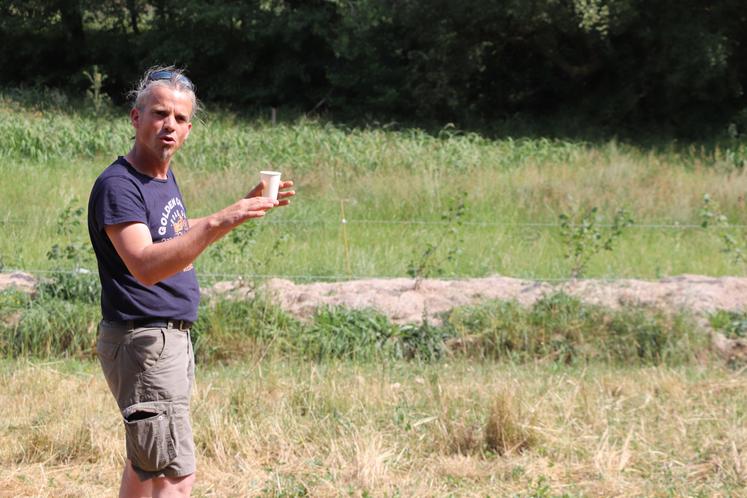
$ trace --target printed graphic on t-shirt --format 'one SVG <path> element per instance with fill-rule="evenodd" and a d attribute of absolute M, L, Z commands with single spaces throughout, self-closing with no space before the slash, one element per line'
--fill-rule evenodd
<path fill-rule="evenodd" d="M 172 228 L 171 235 L 172 238 L 180 235 L 187 230 L 185 225 L 186 215 L 184 207 L 181 201 L 178 197 L 172 197 L 163 208 L 160 220 L 160 225 L 158 229 L 159 235 L 163 236 L 167 235 L 168 227 L 170 224 Z"/>
<path fill-rule="evenodd" d="M 159 235 L 163 236 L 169 234 L 160 241 L 163 242 L 181 236 L 189 230 L 189 226 L 188 221 L 184 207 L 181 201 L 178 197 L 173 197 L 164 207 L 161 214 L 160 223 L 158 230 Z M 188 271 L 194 268 L 191 264 L 182 271 Z M 168 227 L 172 227 L 170 231 Z"/>

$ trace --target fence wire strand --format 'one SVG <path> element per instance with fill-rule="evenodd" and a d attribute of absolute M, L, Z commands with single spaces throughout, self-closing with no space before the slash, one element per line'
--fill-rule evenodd
<path fill-rule="evenodd" d="M 323 281 L 340 282 L 358 280 L 391 280 L 398 279 L 415 280 L 414 278 L 404 275 L 373 275 L 361 274 L 343 275 L 339 274 L 327 275 L 292 274 L 278 274 L 198 272 L 197 276 L 198 280 L 207 281 L 237 280 L 244 281 L 279 279 L 302 281 Z M 500 275 L 468 276 L 462 275 L 460 276 L 442 276 L 431 278 L 435 280 L 453 281 L 492 278 L 506 278 L 524 280 L 535 283 L 552 283 L 592 281 L 614 282 L 634 280 L 651 282 L 660 280 L 655 278 L 640 276 L 610 276 L 588 277 L 540 277 L 532 275 Z M 6 274 L 21 273 L 35 275 L 53 275 L 57 274 L 74 275 L 96 275 L 97 271 L 88 269 L 58 269 L 60 270 L 8 268 L 1 271 Z"/>
<path fill-rule="evenodd" d="M 410 278 L 403 275 L 368 275 L 348 273 L 344 275 L 339 274 L 327 275 L 292 274 L 222 273 L 202 272 L 197 274 L 200 280 L 214 281 L 222 279 L 239 280 L 237 279 L 258 280 L 277 278 L 298 281 L 344 281 L 366 279 L 381 279 Z M 292 224 L 310 226 L 358 225 L 409 226 L 442 226 L 454 223 L 447 220 L 418 220 L 350 219 L 343 216 L 342 219 L 318 220 L 284 219 L 269 219 L 262 222 L 273 225 L 283 225 Z M 469 227 L 504 227 L 546 229 L 561 228 L 561 224 L 556 222 L 460 221 L 459 225 Z M 648 223 L 634 224 L 628 228 L 658 230 L 705 230 L 704 226 L 697 224 L 673 222 Z M 19 272 L 42 275 L 59 274 L 72 274 L 97 273 L 89 269 L 78 270 L 72 269 L 67 270 L 27 269 L 14 268 L 0 270 L 5 273 L 12 272 Z M 502 277 L 519 279 L 537 282 L 565 282 L 573 280 L 586 280 L 585 278 L 541 277 L 530 275 L 501 275 Z M 612 282 L 632 279 L 646 281 L 654 280 L 647 277 L 628 276 L 626 277 L 614 276 L 612 277 L 599 277 L 592 279 Z M 4 225 L 28 223 L 29 219 L 10 217 L 0 220 L 0 231 Z M 441 280 L 454 280 L 486 277 L 468 276 L 454 276 L 450 277 L 440 277 Z M 747 228 L 747 224 L 729 224 L 720 228 L 739 229 Z M 599 223 L 598 227 L 610 227 L 614 225 Z"/>
<path fill-rule="evenodd" d="M 431 225 L 442 226 L 454 223 L 447 220 L 419 220 L 415 219 L 407 220 L 356 219 L 347 218 L 343 220 L 301 220 L 295 219 L 279 220 L 273 219 L 263 220 L 263 224 L 278 225 L 285 225 L 289 224 L 310 226 L 321 225 L 359 224 L 364 225 Z M 469 221 L 462 221 L 458 224 L 463 226 L 494 227 L 559 228 L 562 224 L 555 222 L 531 222 Z M 628 228 L 651 229 L 705 229 L 701 224 L 670 222 L 660 222 L 656 223 L 648 223 L 632 224 Z M 7 224 L 27 224 L 30 220 L 19 218 L 12 218 L 0 220 L 0 226 Z M 747 224 L 726 224 L 722 228 L 747 228 Z M 601 223 L 595 226 L 611 228 L 614 225 L 607 223 Z M 572 223 L 568 225 L 572 227 L 579 226 Z"/>

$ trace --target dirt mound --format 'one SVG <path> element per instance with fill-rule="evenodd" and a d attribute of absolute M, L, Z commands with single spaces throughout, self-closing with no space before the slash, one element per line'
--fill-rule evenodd
<path fill-rule="evenodd" d="M 419 323 L 424 317 L 433 322 L 438 322 L 438 315 L 456 306 L 475 304 L 488 300 L 515 300 L 527 307 L 548 293 L 562 291 L 588 302 L 614 308 L 624 305 L 640 305 L 675 310 L 686 309 L 700 315 L 719 309 L 739 311 L 747 309 L 747 277 L 712 277 L 693 275 L 683 275 L 654 281 L 636 280 L 631 279 L 610 281 L 590 279 L 563 282 L 555 284 L 497 276 L 457 280 L 424 279 L 416 289 L 415 280 L 407 278 L 357 280 L 340 282 L 297 284 L 285 279 L 269 279 L 261 289 L 290 314 L 302 319 L 308 319 L 320 305 L 343 306 L 356 309 L 373 308 L 387 316 L 395 323 Z M 254 289 L 246 283 L 239 280 L 217 283 L 202 290 L 207 295 L 220 295 L 240 299 L 254 296 Z M 36 279 L 27 272 L 0 273 L 0 291 L 12 288 L 31 293 L 35 289 Z"/>
<path fill-rule="evenodd" d="M 12 289 L 16 289 L 22 292 L 33 293 L 36 287 L 36 279 L 30 274 L 22 272 L 12 272 L 10 273 L 0 273 L 0 291 Z"/>
<path fill-rule="evenodd" d="M 701 314 L 718 309 L 743 310 L 747 301 L 747 278 L 684 275 L 655 281 L 631 280 L 606 281 L 589 279 L 565 282 L 556 284 L 496 276 L 461 280 L 425 280 L 416 288 L 414 280 L 404 278 L 359 280 L 342 282 L 297 284 L 285 279 L 272 279 L 265 283 L 263 289 L 285 310 L 297 317 L 307 319 L 320 305 L 339 305 L 351 308 L 374 308 L 398 323 L 417 323 L 425 317 L 434 322 L 438 322 L 438 315 L 456 306 L 474 304 L 493 299 L 515 300 L 524 305 L 530 305 L 547 293 L 562 291 L 588 302 L 613 308 L 631 304 L 677 310 L 686 309 Z M 218 283 L 205 291 L 210 295 L 221 294 L 242 298 L 253 294 L 252 289 L 239 281 Z"/>

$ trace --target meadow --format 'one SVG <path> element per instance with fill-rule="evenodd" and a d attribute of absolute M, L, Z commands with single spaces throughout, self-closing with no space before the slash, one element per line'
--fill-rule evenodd
<path fill-rule="evenodd" d="M 260 295 L 248 303 L 205 299 L 194 332 L 199 371 L 192 406 L 200 469 L 194 496 L 512 496 L 533 497 L 630 496 L 742 496 L 747 482 L 745 368 L 715 356 L 709 347 L 707 323 L 683 310 L 665 312 L 628 306 L 611 311 L 556 293 L 527 310 L 510 301 L 455 309 L 438 324 L 395 325 L 371 310 L 322 309 L 308 323 L 293 319 Z M 724 233 L 740 247 L 744 240 L 747 145 L 737 137 L 700 143 L 491 136 L 445 128 L 434 132 L 385 124 L 357 128 L 305 117 L 277 124 L 216 110 L 202 114 L 174 167 L 192 217 L 210 213 L 246 193 L 263 169 L 276 169 L 296 181 L 298 195 L 293 204 L 245 226 L 211 248 L 196 262 L 202 283 L 241 277 L 258 281 L 271 275 L 300 280 L 403 276 L 422 263 L 430 276 L 457 278 L 497 274 L 548 280 L 569 278 L 572 265 L 559 216 L 606 235 L 619 208 L 632 216 L 610 247 L 591 256 L 582 276 L 594 278 L 640 277 L 650 279 L 679 274 L 742 275 L 743 263 L 724 251 Z M 0 496 L 110 496 L 116 492 L 123 455 L 123 429 L 92 352 L 99 312 L 93 262 L 87 244 L 85 205 L 94 178 L 117 155 L 128 151 L 131 133 L 124 109 L 106 108 L 99 113 L 57 92 L 5 91 L 0 98 L 0 270 L 22 269 L 44 278 L 35 296 L 0 291 Z M 747 316 L 720 312 L 710 322 L 735 338 L 747 335 Z M 701 227 L 706 193 L 731 225 L 720 232 Z"/>
<path fill-rule="evenodd" d="M 747 474 L 744 373 L 713 365 L 632 368 L 597 365 L 575 368 L 550 363 L 516 364 L 451 361 L 434 364 L 406 363 L 313 363 L 276 360 L 200 370 L 192 404 L 200 467 L 194 497 L 408 496 L 515 496 L 539 498 L 597 496 L 697 497 L 743 496 Z M 123 429 L 98 367 L 91 363 L 14 361 L 0 363 L 0 472 L 0 496 L 98 497 L 115 495 L 122 458 Z"/>
<path fill-rule="evenodd" d="M 733 224 L 744 225 L 747 147 L 739 138 L 699 144 L 680 144 L 674 141 L 642 146 L 613 139 L 596 141 L 511 137 L 488 138 L 446 127 L 437 133 L 383 126 L 357 129 L 305 118 L 276 124 L 217 111 L 202 116 L 174 167 L 191 216 L 203 216 L 243 196 L 258 180 L 259 170 L 272 168 L 295 180 L 298 195 L 292 207 L 274 212 L 213 247 L 196 263 L 203 279 L 248 275 L 285 275 L 296 279 L 405 276 L 410 265 L 420 260 L 428 245 L 441 241 L 438 274 L 447 278 L 496 274 L 541 279 L 567 278 L 570 273 L 558 227 L 561 213 L 579 222 L 591 208 L 597 207 L 597 224 L 610 224 L 616 211 L 624 208 L 635 222 L 616 241 L 614 251 L 603 251 L 589 261 L 585 276 L 654 278 L 680 274 L 734 275 L 744 270 L 721 251 L 720 239 L 700 229 L 703 196 L 708 193 Z M 117 155 L 127 153 L 132 132 L 124 110 L 108 109 L 98 115 L 69 104 L 61 95 L 32 100 L 7 94 L 0 98 L 0 230 L 0 263 L 6 268 L 46 271 L 60 266 L 72 268 L 75 262 L 48 259 L 47 253 L 54 244 L 87 243 L 84 210 L 93 180 Z M 464 201 L 458 220 L 449 207 Z M 94 267 L 86 250 L 80 266 Z"/>

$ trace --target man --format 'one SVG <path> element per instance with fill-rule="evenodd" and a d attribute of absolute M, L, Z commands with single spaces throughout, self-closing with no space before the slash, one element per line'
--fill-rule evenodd
<path fill-rule="evenodd" d="M 103 319 L 99 327 L 97 350 L 105 377 L 122 413 L 126 436 L 126 460 L 120 488 L 120 497 L 189 496 L 195 477 L 195 452 L 189 415 L 189 400 L 194 377 L 194 360 L 190 337 L 190 326 L 197 318 L 199 289 L 192 263 L 208 246 L 245 221 L 263 216 L 272 208 L 288 204 L 293 191 L 281 191 L 278 200 L 260 197 L 263 187 L 261 182 L 245 198 L 205 218 L 189 219 L 174 175 L 170 168 L 171 159 L 189 135 L 197 103 L 192 82 L 178 69 L 167 67 L 148 70 L 134 92 L 134 105 L 130 112 L 131 123 L 135 131 L 134 145 L 127 155 L 116 160 L 98 177 L 91 192 L 88 209 L 89 234 L 97 258 L 102 288 L 101 302 Z M 293 186 L 291 181 L 281 183 L 282 190 Z"/>

